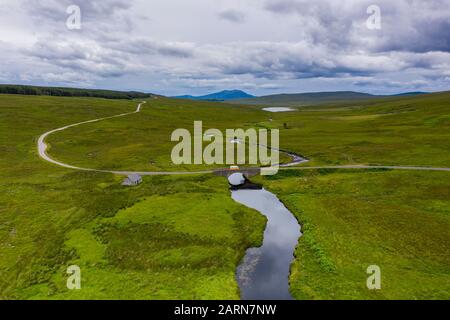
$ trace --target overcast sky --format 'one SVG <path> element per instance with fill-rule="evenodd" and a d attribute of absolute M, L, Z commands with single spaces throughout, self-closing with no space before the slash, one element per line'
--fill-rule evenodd
<path fill-rule="evenodd" d="M 62 0 L 0 0 L 0 83 L 12 83 L 134 90 L 170 95 L 186 94 L 202 94 L 225 89 L 241 89 L 256 95 L 300 92 L 350 90 L 384 94 L 411 91 L 437 91 L 450 90 L 450 0 L 327 0 Z M 68 29 L 66 23 L 70 15 L 66 11 L 70 5 L 78 5 L 81 10 L 81 29 Z M 377 5 L 381 10 L 381 29 L 368 28 L 366 21 L 370 15 L 366 12 L 370 5 Z"/>

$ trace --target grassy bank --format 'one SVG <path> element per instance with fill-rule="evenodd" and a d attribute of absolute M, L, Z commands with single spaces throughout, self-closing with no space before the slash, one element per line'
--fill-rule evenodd
<path fill-rule="evenodd" d="M 411 172 L 378 170 L 360 171 L 319 170 L 310 172 L 300 171 L 285 171 L 275 177 L 262 180 L 264 185 L 278 196 L 297 217 L 301 223 L 303 234 L 296 252 L 297 259 L 292 267 L 291 290 L 295 298 L 300 299 L 450 299 L 450 257 L 447 252 L 450 247 L 450 173 Z M 378 265 L 381 269 L 382 289 L 377 292 L 366 288 L 367 267 L 371 265 Z"/>

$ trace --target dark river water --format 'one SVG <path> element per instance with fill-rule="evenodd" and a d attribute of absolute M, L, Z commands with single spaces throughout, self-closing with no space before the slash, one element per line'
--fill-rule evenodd
<path fill-rule="evenodd" d="M 294 251 L 301 235 L 299 223 L 293 215 L 274 194 L 263 189 L 261 190 L 242 190 L 232 191 L 232 197 L 235 201 L 253 209 L 257 210 L 267 217 L 268 221 L 264 235 L 263 245 L 259 248 L 252 248 L 248 249 L 244 258 L 237 270 L 236 274 L 241 293 L 241 299 L 248 300 L 289 300 L 293 299 L 289 291 L 289 282 L 290 266 L 294 258 Z"/>

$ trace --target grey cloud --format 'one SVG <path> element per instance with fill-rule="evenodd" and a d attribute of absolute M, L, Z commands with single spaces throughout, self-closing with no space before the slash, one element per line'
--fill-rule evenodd
<path fill-rule="evenodd" d="M 383 79 L 367 78 L 369 79 L 364 79 L 353 81 L 353 85 L 364 87 L 376 86 L 381 87 L 392 87 L 399 88 L 418 89 L 423 87 L 427 85 L 429 83 L 428 82 L 424 80 L 402 81 L 398 81 L 387 79 Z"/>
<path fill-rule="evenodd" d="M 230 9 L 220 12 L 218 15 L 221 19 L 236 23 L 241 23 L 245 22 L 246 18 L 245 14 L 242 12 L 233 9 Z"/>
<path fill-rule="evenodd" d="M 434 21 L 429 21 L 429 17 L 426 15 L 408 29 L 403 32 L 394 32 L 380 41 L 380 45 L 378 46 L 378 50 L 383 51 L 401 51 L 424 52 L 437 51 L 450 52 L 450 21 L 448 17 L 445 19 L 434 19 Z"/>
<path fill-rule="evenodd" d="M 47 32 L 52 32 L 60 34 L 65 32 L 70 34 L 65 25 L 69 15 L 66 11 L 69 6 L 76 5 L 80 7 L 82 28 L 79 33 L 89 34 L 90 38 L 95 37 L 99 39 L 107 37 L 112 33 L 116 33 L 131 32 L 134 25 L 132 17 L 126 13 L 132 8 L 132 1 L 122 0 L 24 0 L 23 5 L 24 9 L 39 27 L 48 26 Z"/>
<path fill-rule="evenodd" d="M 54 68 L 60 68 L 62 74 L 72 75 L 74 71 L 90 75 L 94 78 L 115 78 L 152 69 L 168 70 L 172 69 L 171 73 L 176 73 L 176 61 L 181 58 L 186 59 L 192 58 L 194 53 L 194 45 L 189 43 L 169 42 L 138 38 L 126 40 L 121 40 L 100 42 L 95 40 L 59 37 L 53 38 L 41 38 L 29 49 L 22 50 L 22 54 L 40 64 L 44 63 L 49 64 L 49 78 L 59 79 L 52 75 L 58 73 Z M 181 72 L 190 68 L 184 68 Z M 158 65 L 153 68 L 153 64 Z"/>
<path fill-rule="evenodd" d="M 125 0 L 26 0 L 23 5 L 30 14 L 30 16 L 37 18 L 44 17 L 53 20 L 60 20 L 65 17 L 68 17 L 66 11 L 69 6 L 75 5 L 80 6 L 82 17 L 86 19 L 100 19 L 115 16 L 113 15 L 123 10 L 129 10 L 132 6 L 132 2 Z"/>
<path fill-rule="evenodd" d="M 450 8 L 447 0 L 434 0 L 426 1 L 404 0 L 393 1 L 387 0 L 378 0 L 375 4 L 379 6 L 381 10 L 382 29 L 376 31 L 366 28 L 365 23 L 368 17 L 366 9 L 375 3 L 371 0 L 353 0 L 335 1 L 317 0 L 313 2 L 304 0 L 266 0 L 264 7 L 267 11 L 280 15 L 295 15 L 300 18 L 299 22 L 305 33 L 315 43 L 326 43 L 329 47 L 358 50 L 363 49 L 373 52 L 403 51 L 416 52 L 442 51 L 450 52 Z"/>
<path fill-rule="evenodd" d="M 118 42 L 114 42 L 111 47 L 118 50 L 139 55 L 140 54 L 157 54 L 165 56 L 180 58 L 188 58 L 193 56 L 194 52 L 194 45 L 190 43 L 159 41 L 152 40 L 148 39 L 134 39 L 132 40 L 127 40 Z"/>
<path fill-rule="evenodd" d="M 363 87 L 365 79 L 373 79 L 371 86 L 390 87 L 402 84 L 402 79 L 391 83 L 384 81 L 386 74 L 395 75 L 411 72 L 411 79 L 403 83 L 426 80 L 446 86 L 450 74 L 450 9 L 445 0 L 418 1 L 414 0 L 377 0 L 382 12 L 382 30 L 368 30 L 364 24 L 368 16 L 366 10 L 373 0 L 314 1 L 298 0 L 265 0 L 262 6 L 227 2 L 232 9 L 219 10 L 207 2 L 181 14 L 165 12 L 166 2 L 154 0 L 151 5 L 144 1 L 114 0 L 20 0 L 26 13 L 18 21 L 31 19 L 35 22 L 33 30 L 28 26 L 20 31 L 32 38 L 28 43 L 17 41 L 17 51 L 12 37 L 0 43 L 0 49 L 7 64 L 0 68 L 1 77 L 32 79 L 39 81 L 96 84 L 104 80 L 119 86 L 123 85 L 122 77 L 144 83 L 145 78 L 154 79 L 159 85 L 215 87 L 252 86 L 257 83 L 262 90 L 276 90 L 288 83 L 301 83 L 315 80 L 325 87 L 331 83 L 344 82 Z M 69 4 L 79 4 L 82 10 L 82 30 L 73 32 L 65 29 L 66 9 Z M 229 37 L 229 25 L 217 22 L 220 18 L 238 24 L 242 32 Z M 198 24 L 192 22 L 199 17 L 209 17 Z M 173 0 L 175 5 L 183 0 Z M 147 19 L 135 18 L 144 15 Z M 354 77 L 362 78 L 353 82 Z"/>
<path fill-rule="evenodd" d="M 26 52 L 27 56 L 35 58 L 66 70 L 88 73 L 96 77 L 113 78 L 148 69 L 152 64 L 156 64 L 158 70 L 170 77 L 189 79 L 197 81 L 206 80 L 210 81 L 230 76 L 250 76 L 256 79 L 282 80 L 291 79 L 328 78 L 359 76 L 371 76 L 388 72 L 400 72 L 410 69 L 432 69 L 435 74 L 440 74 L 449 68 L 450 54 L 442 52 L 424 53 L 411 53 L 405 52 L 385 54 L 362 52 L 357 53 L 335 50 L 326 46 L 317 46 L 305 41 L 297 43 L 287 42 L 278 43 L 266 42 L 231 43 L 212 45 L 197 45 L 193 43 L 166 42 L 147 39 L 136 39 L 102 43 L 93 41 L 89 42 L 68 41 L 63 39 L 53 41 L 42 39 Z"/>
<path fill-rule="evenodd" d="M 257 42 L 248 44 L 222 46 L 208 49 L 218 53 L 208 55 L 219 57 L 208 62 L 208 65 L 217 68 L 224 74 L 251 74 L 258 78 L 277 79 L 297 79 L 319 77 L 333 77 L 351 74 L 356 75 L 366 75 L 389 71 L 397 71 L 407 68 L 409 64 L 402 62 L 399 56 L 380 56 L 364 53 L 356 54 L 334 51 L 324 46 L 315 46 L 307 42 L 293 43 L 273 43 Z M 221 60 L 221 53 L 225 53 L 226 58 Z"/>
<path fill-rule="evenodd" d="M 311 3 L 310 1 L 309 5 L 307 1 L 295 0 L 274 0 L 270 1 L 266 1 L 265 7 L 266 9 L 275 13 L 286 14 L 302 13 L 305 9 L 311 8 Z M 313 6 L 315 5 L 314 3 Z"/>
<path fill-rule="evenodd" d="M 52 67 L 59 67 L 64 69 L 86 73 L 101 77 L 118 77 L 132 70 L 127 64 L 127 57 L 119 55 L 109 50 L 95 45 L 91 43 L 84 44 L 72 42 L 59 41 L 55 42 L 51 42 L 43 39 L 35 44 L 31 49 L 25 52 L 29 57 L 33 57 L 45 62 L 49 62 Z"/>

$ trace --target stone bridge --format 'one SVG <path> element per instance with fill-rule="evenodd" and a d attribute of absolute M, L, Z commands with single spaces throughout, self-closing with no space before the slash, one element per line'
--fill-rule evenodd
<path fill-rule="evenodd" d="M 228 177 L 233 174 L 236 173 L 241 173 L 247 178 L 255 176 L 260 174 L 261 171 L 260 168 L 238 168 L 234 169 L 219 169 L 214 171 L 214 174 L 218 176 Z"/>

